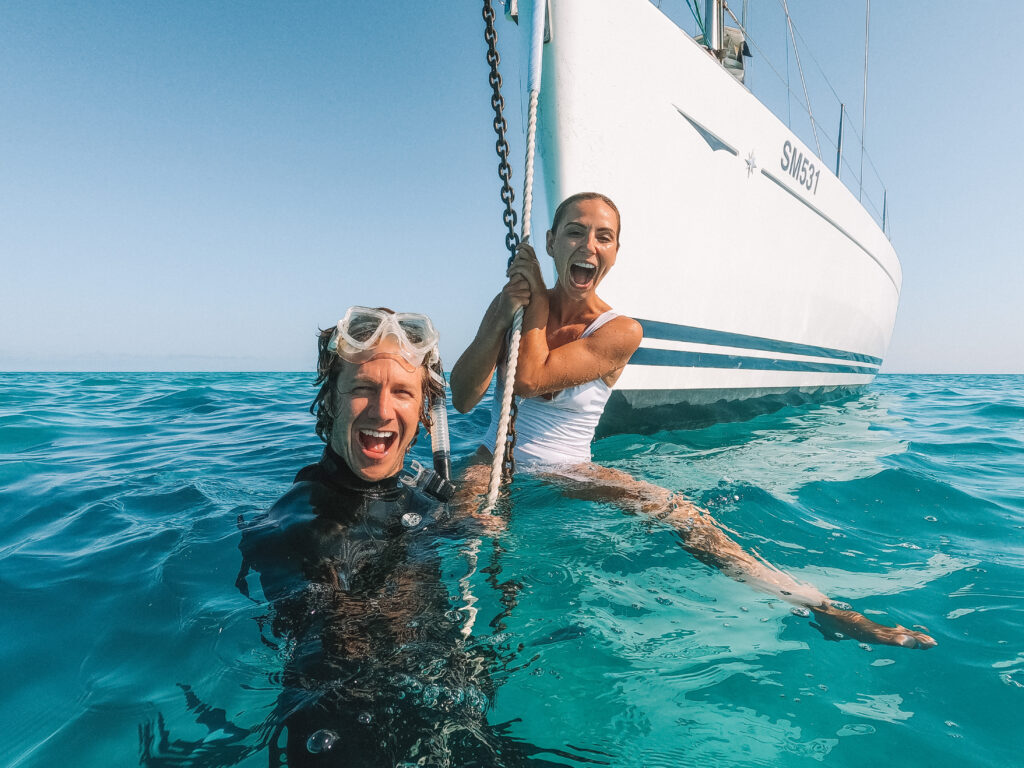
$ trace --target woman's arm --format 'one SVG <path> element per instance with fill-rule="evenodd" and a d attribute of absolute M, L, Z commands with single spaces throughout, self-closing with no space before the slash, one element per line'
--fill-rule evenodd
<path fill-rule="evenodd" d="M 570 387 L 608 377 L 623 369 L 642 341 L 642 328 L 638 322 L 628 317 L 616 317 L 591 335 L 552 349 L 548 347 L 545 328 L 530 327 L 525 323 L 513 393 L 522 397 L 533 397 L 563 390 Z"/>
<path fill-rule="evenodd" d="M 528 282 L 520 275 L 512 275 L 502 290 L 492 301 L 485 312 L 475 337 L 457 361 L 450 374 L 450 383 L 453 405 L 461 413 L 467 413 L 481 400 L 489 385 L 500 355 L 503 353 L 505 333 L 510 326 L 516 310 L 529 304 L 531 296 Z"/>
<path fill-rule="evenodd" d="M 639 323 L 629 317 L 617 317 L 586 338 L 578 339 L 552 349 L 548 346 L 549 300 L 535 252 L 528 244 L 522 244 L 510 269 L 510 275 L 521 276 L 529 282 L 532 298 L 524 313 L 522 336 L 513 393 L 522 397 L 532 397 L 558 391 L 614 374 L 623 368 L 642 340 L 642 329 Z"/>

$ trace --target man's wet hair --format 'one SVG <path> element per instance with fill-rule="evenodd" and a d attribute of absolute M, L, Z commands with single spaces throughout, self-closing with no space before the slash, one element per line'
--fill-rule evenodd
<path fill-rule="evenodd" d="M 334 421 L 336 389 L 337 380 L 344 365 L 358 365 L 346 361 L 328 347 L 335 328 L 320 329 L 318 335 L 318 348 L 317 375 L 313 385 L 320 387 L 310 406 L 310 413 L 316 416 L 315 432 L 324 443 L 329 443 Z M 420 366 L 422 373 L 422 389 L 423 399 L 419 419 L 419 423 L 429 430 L 431 426 L 430 410 L 434 403 L 445 394 L 443 385 L 430 375 L 425 364 Z M 438 354 L 430 368 L 444 381 L 443 367 Z M 382 311 L 395 314 L 390 308 L 378 307 Z"/>

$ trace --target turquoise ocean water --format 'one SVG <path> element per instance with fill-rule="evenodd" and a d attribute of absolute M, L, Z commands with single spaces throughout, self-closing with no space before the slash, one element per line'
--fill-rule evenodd
<path fill-rule="evenodd" d="M 470 568 L 466 542 L 444 542 L 444 575 L 455 607 L 470 593 L 478 610 L 470 643 L 489 650 L 494 691 L 486 717 L 548 762 L 569 765 L 660 766 L 873 766 L 1011 766 L 1024 757 L 1024 376 L 883 376 L 860 396 L 698 430 L 610 437 L 595 444 L 595 459 L 687 495 L 713 512 L 744 546 L 883 622 L 925 626 L 940 644 L 927 652 L 829 641 L 785 604 L 731 580 L 687 555 L 671 531 L 597 501 L 569 500 L 534 477 L 518 477 L 508 501 L 512 521 L 503 535 L 479 543 L 476 568 Z M 165 731 L 164 765 L 268 765 L 261 739 L 277 698 L 286 649 L 269 646 L 259 624 L 267 606 L 246 599 L 233 585 L 239 569 L 237 518 L 264 510 L 321 451 L 306 407 L 313 393 L 308 374 L 0 374 L 0 537 L 2 766 L 134 766 L 140 763 L 140 733 Z M 470 453 L 486 419 L 481 414 L 451 417 L 456 454 Z"/>

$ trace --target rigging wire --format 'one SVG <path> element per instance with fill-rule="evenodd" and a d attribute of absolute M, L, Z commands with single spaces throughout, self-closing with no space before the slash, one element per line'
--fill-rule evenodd
<path fill-rule="evenodd" d="M 827 85 L 837 104 L 841 104 L 843 100 L 833 85 L 823 67 L 815 55 L 811 47 L 797 25 L 794 23 L 793 28 L 799 41 L 804 45 L 804 51 L 808 54 L 815 65 L 820 75 L 823 82 Z M 849 125 L 848 130 L 852 131 L 859 141 L 861 138 L 861 134 L 854 125 Z M 763 58 L 765 54 L 748 38 L 748 42 L 756 48 L 761 54 Z M 745 36 L 748 36 L 747 30 L 741 27 Z M 870 163 L 870 154 L 868 154 L 868 159 Z M 776 70 L 777 76 L 781 78 Z M 855 170 L 851 166 L 851 171 Z M 770 60 L 768 65 L 771 67 Z"/>
<path fill-rule="evenodd" d="M 780 83 L 786 84 L 788 89 L 789 75 L 783 75 L 773 63 L 765 50 L 758 45 L 756 40 L 750 33 L 745 22 L 737 18 L 728 5 L 723 3 L 724 8 L 743 34 L 746 42 L 757 52 L 759 56 L 774 74 Z M 796 24 L 792 22 L 792 28 L 798 39 L 805 45 L 805 51 L 811 58 L 823 80 L 838 104 L 842 103 L 842 99 L 829 79 L 823 67 L 815 56 L 806 39 Z M 810 108 L 796 92 L 790 94 L 796 96 L 799 104 L 806 110 Z M 860 135 L 855 126 L 848 127 L 859 140 Z M 786 43 L 788 53 L 789 41 L 787 36 Z M 823 135 L 827 135 L 819 124 L 819 130 L 822 130 Z M 870 153 L 868 159 L 870 163 Z"/>
<path fill-rule="evenodd" d="M 745 40 L 758 54 L 759 58 L 765 63 L 775 76 L 787 89 L 787 121 L 791 126 L 790 97 L 796 97 L 798 104 L 810 113 L 810 106 L 802 100 L 800 94 L 793 92 L 790 85 L 788 74 L 788 60 L 789 36 L 786 37 L 787 61 L 787 74 L 783 75 L 775 65 L 765 51 L 750 34 L 745 23 L 740 21 L 726 3 L 722 6 L 742 32 Z M 823 80 L 831 92 L 837 103 L 841 104 L 842 100 L 813 51 L 795 23 L 790 20 L 791 26 L 797 37 L 804 45 Z M 867 149 L 863 135 L 854 125 L 848 122 L 847 129 L 852 132 L 861 145 L 862 155 L 878 183 L 884 190 L 885 185 L 880 173 Z M 859 173 L 845 156 L 841 162 L 850 171 L 851 177 L 856 178 L 859 185 L 863 188 L 863 164 Z M 836 143 L 827 131 L 818 126 L 819 133 L 836 149 Z M 870 197 L 866 196 L 872 210 L 880 217 L 881 213 Z"/>
<path fill-rule="evenodd" d="M 816 123 L 811 108 L 806 82 L 804 75 L 791 19 L 788 9 L 788 5 L 787 0 L 781 0 L 782 5 L 787 19 L 787 24 L 793 44 L 793 50 L 800 77 L 812 130 L 817 150 L 818 158 L 822 157 L 820 143 L 818 139 Z"/>
<path fill-rule="evenodd" d="M 870 19 L 870 0 L 866 0 L 865 42 L 863 87 L 862 108 L 861 153 L 861 164 L 860 187 L 859 198 L 863 191 L 863 169 L 865 149 L 866 124 L 867 102 L 868 70 L 869 37 Z"/>
<path fill-rule="evenodd" d="M 748 0 L 743 0 L 742 11 L 741 11 L 743 21 L 737 22 L 741 30 L 745 30 L 747 25 L 748 9 Z M 745 66 L 744 71 L 744 83 L 746 87 L 751 88 L 751 72 Z M 723 6 L 729 11 L 727 3 L 723 0 Z M 730 15 L 735 19 L 735 15 L 729 10 Z M 745 48 L 747 54 L 749 54 L 749 48 Z"/>
<path fill-rule="evenodd" d="M 798 39 L 804 44 L 805 51 L 810 56 L 812 61 L 815 65 L 823 81 L 828 87 L 837 103 L 842 103 L 842 99 L 829 79 L 827 74 L 817 58 L 814 54 L 812 49 L 796 24 L 792 25 Z M 862 151 L 869 165 L 877 180 L 884 185 L 880 172 L 874 164 L 871 155 L 866 149 L 866 140 L 863 134 L 864 128 L 863 124 L 860 132 L 855 125 L 848 125 L 847 130 L 851 130 L 861 145 Z M 857 172 L 849 163 L 844 160 L 844 163 L 854 175 L 859 177 Z M 868 42 L 866 37 L 865 46 L 867 50 Z M 745 36 L 747 35 L 746 30 L 742 28 Z M 862 114 L 862 123 L 866 121 Z M 866 77 L 865 79 L 865 94 L 866 92 Z M 758 49 L 760 53 L 764 56 L 763 52 Z M 863 171 L 863 167 L 860 174 L 862 177 Z M 869 6 L 871 0 L 867 0 Z M 867 60 L 867 52 L 865 57 Z M 868 14 L 870 10 L 868 7 Z"/>
<path fill-rule="evenodd" d="M 791 104 L 793 92 L 791 87 L 790 68 L 790 50 L 789 52 L 790 42 L 788 36 L 784 36 L 786 49 L 786 79 L 785 81 L 787 93 L 787 126 L 792 128 Z"/>
<path fill-rule="evenodd" d="M 691 2 L 691 0 L 686 0 L 686 4 L 692 15 L 704 39 L 707 40 L 707 34 L 703 20 L 698 10 Z M 659 9 L 660 7 L 660 1 L 659 3 Z"/>
<path fill-rule="evenodd" d="M 798 93 L 793 92 L 789 84 L 788 63 L 789 37 L 785 38 L 787 53 L 787 75 L 783 76 L 775 66 L 765 52 L 749 34 L 745 24 L 738 19 L 726 3 L 722 5 L 724 9 L 738 26 L 744 36 L 744 40 L 757 51 L 760 57 L 775 75 L 777 79 L 787 87 L 787 97 L 791 97 L 796 97 L 799 105 L 810 114 L 810 107 Z M 835 149 L 838 144 L 827 131 L 819 125 L 818 130 L 820 134 Z M 837 103 L 841 103 L 834 89 L 829 82 L 830 88 L 837 99 Z M 819 64 L 818 66 L 823 78 L 827 81 L 827 77 Z M 804 39 L 793 24 L 793 28 L 802 41 Z M 851 172 L 856 175 L 853 168 L 847 164 Z M 787 109 L 791 106 L 787 98 Z M 791 113 L 788 119 L 791 124 Z"/>

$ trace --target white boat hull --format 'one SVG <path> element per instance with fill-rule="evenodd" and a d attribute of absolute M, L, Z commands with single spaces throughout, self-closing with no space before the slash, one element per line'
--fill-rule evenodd
<path fill-rule="evenodd" d="M 601 287 L 601 295 L 618 311 L 641 320 L 645 339 L 620 379 L 600 431 L 636 431 L 645 415 L 664 425 L 687 418 L 688 408 L 770 396 L 810 395 L 862 387 L 873 379 L 887 350 L 897 310 L 902 276 L 897 255 L 879 226 L 841 182 L 797 137 L 709 54 L 647 0 L 550 0 L 550 40 L 545 44 L 538 136 L 550 204 L 578 191 L 600 191 L 619 205 L 624 225 L 618 262 Z M 520 27 L 529 29 L 527 8 Z"/>

